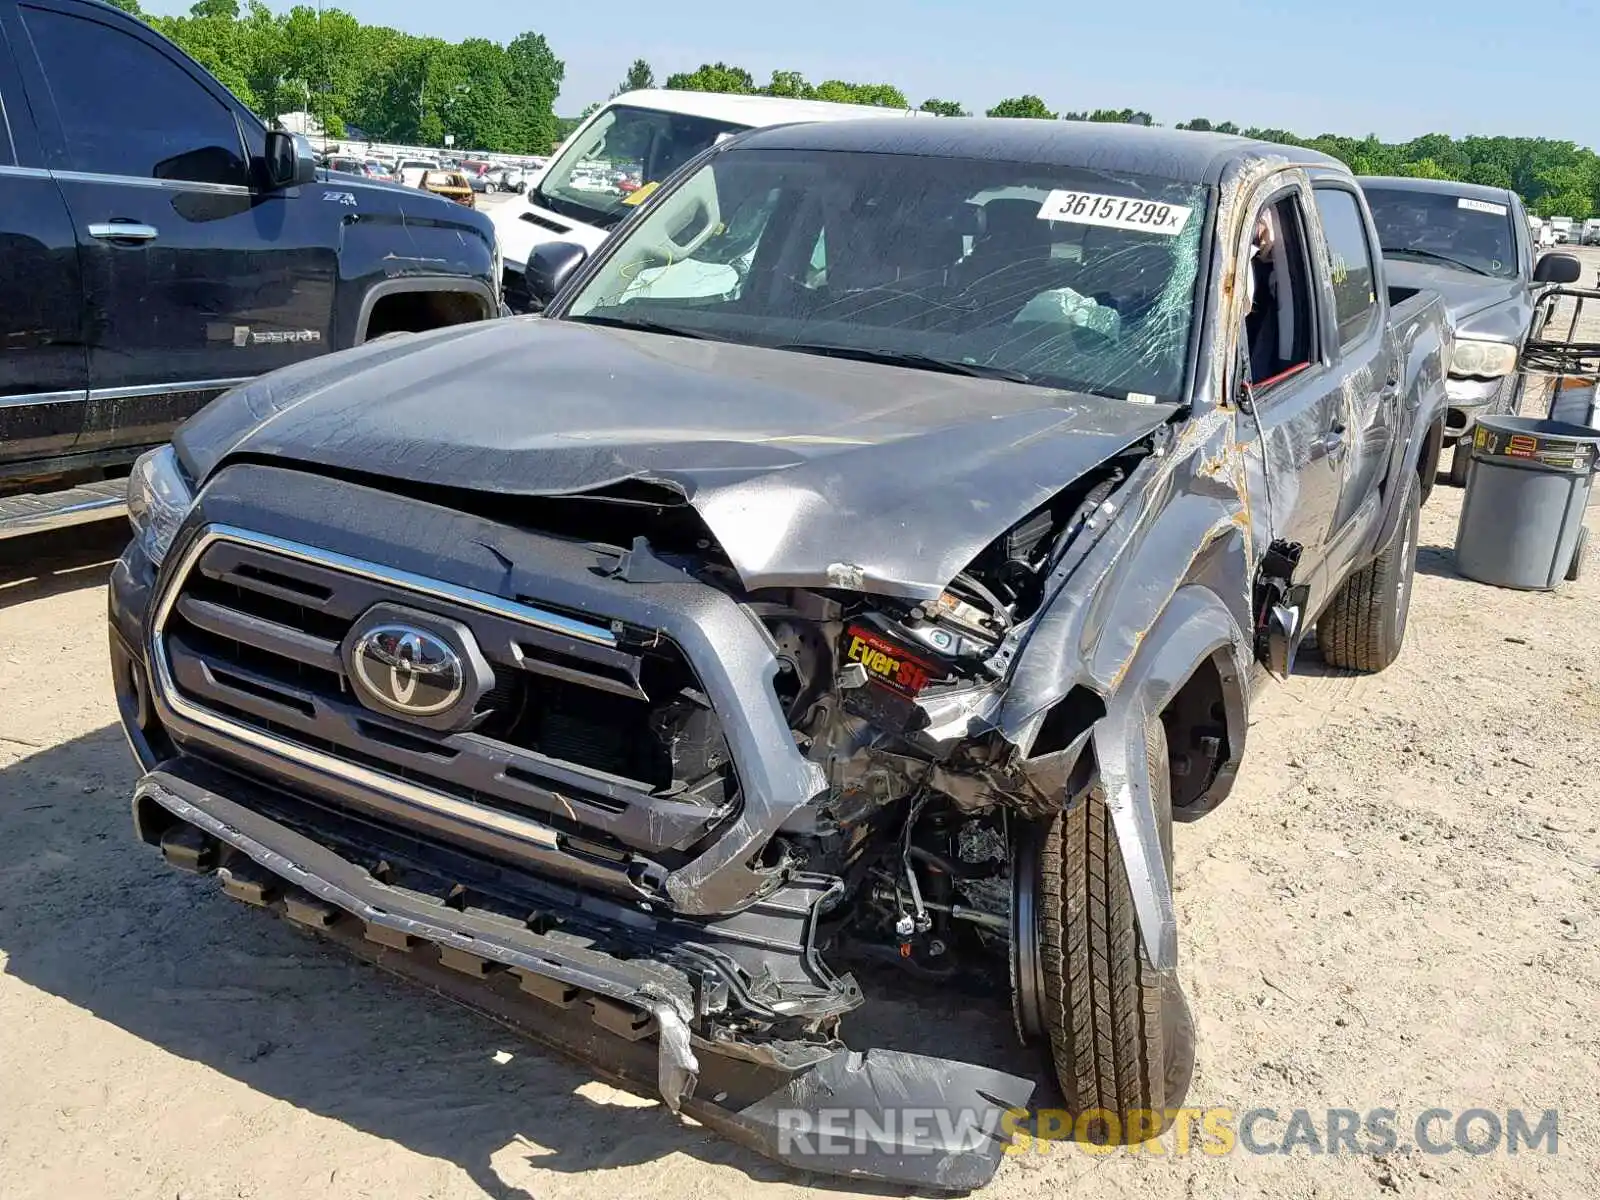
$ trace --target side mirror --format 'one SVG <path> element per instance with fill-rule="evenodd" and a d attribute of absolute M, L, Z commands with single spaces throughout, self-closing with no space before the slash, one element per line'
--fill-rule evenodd
<path fill-rule="evenodd" d="M 1540 258 L 1536 266 L 1533 278 L 1536 283 L 1541 283 L 1561 285 L 1577 282 L 1581 276 L 1581 264 L 1579 259 L 1572 255 L 1561 253 L 1549 253 Z"/>
<path fill-rule="evenodd" d="M 570 242 L 550 242 L 537 245 L 528 263 L 526 274 L 529 293 L 540 308 L 547 307 L 586 258 L 588 251 L 581 245 Z"/>
<path fill-rule="evenodd" d="M 265 174 L 268 188 L 276 190 L 315 183 L 317 166 L 314 152 L 305 136 L 273 129 L 267 133 L 265 148 Z"/>

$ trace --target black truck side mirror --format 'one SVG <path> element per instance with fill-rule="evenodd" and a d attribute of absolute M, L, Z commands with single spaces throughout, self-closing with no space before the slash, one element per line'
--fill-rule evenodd
<path fill-rule="evenodd" d="M 534 250 L 526 268 L 526 278 L 529 293 L 541 310 L 551 302 L 585 259 L 588 252 L 582 245 L 571 242 L 550 242 L 538 245 Z"/>
<path fill-rule="evenodd" d="M 264 163 L 266 182 L 269 189 L 276 190 L 315 183 L 317 166 L 315 156 L 310 144 L 303 136 L 280 130 L 270 130 L 266 137 Z"/>
<path fill-rule="evenodd" d="M 1581 278 L 1581 263 L 1575 256 L 1562 253 L 1548 253 L 1539 259 L 1535 269 L 1533 278 L 1536 283 L 1563 285 L 1573 283 Z"/>

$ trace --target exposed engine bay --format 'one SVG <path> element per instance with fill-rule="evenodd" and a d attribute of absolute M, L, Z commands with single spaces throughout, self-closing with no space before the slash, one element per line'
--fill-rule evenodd
<path fill-rule="evenodd" d="M 831 958 L 887 961 L 917 977 L 936 981 L 961 976 L 1003 992 L 1016 971 L 1005 962 L 1015 943 L 1032 941 L 1015 930 L 1014 824 L 1047 815 L 1072 799 L 1060 771 L 1032 773 L 1022 749 L 999 736 L 986 722 L 1005 686 L 1010 653 L 1097 528 L 1114 512 L 1116 491 L 1153 446 L 1148 440 L 1130 447 L 1004 532 L 934 599 L 912 601 L 841 589 L 785 589 L 746 594 L 703 534 L 685 554 L 684 509 L 664 506 L 646 514 L 638 496 L 630 497 L 636 538 L 619 571 L 680 570 L 734 594 L 770 634 L 779 666 L 775 688 L 798 749 L 826 773 L 826 796 L 787 823 L 763 854 L 763 864 L 786 876 L 836 880 L 817 913 L 816 948 Z M 658 729 L 675 765 L 726 763 L 726 747 L 708 752 L 694 724 Z M 683 777 L 679 794 L 709 794 L 702 781 Z M 835 1015 L 811 1032 L 831 1037 Z M 1074 784 L 1086 787 L 1090 772 L 1081 770 Z"/>

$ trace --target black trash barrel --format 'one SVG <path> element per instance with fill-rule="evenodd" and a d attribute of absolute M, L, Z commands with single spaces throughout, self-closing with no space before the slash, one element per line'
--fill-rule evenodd
<path fill-rule="evenodd" d="M 1455 555 L 1458 571 L 1476 581 L 1509 588 L 1549 591 L 1570 573 L 1578 559 L 1584 514 L 1593 479 L 1600 440 L 1600 429 L 1533 417 L 1493 415 L 1481 417 L 1474 430 L 1467 487 L 1456 538 Z"/>

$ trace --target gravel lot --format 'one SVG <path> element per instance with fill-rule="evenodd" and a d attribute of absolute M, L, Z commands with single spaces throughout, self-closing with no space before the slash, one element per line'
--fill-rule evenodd
<path fill-rule="evenodd" d="M 1464 581 L 1451 567 L 1460 493 L 1441 486 L 1425 513 L 1415 603 L 1405 655 L 1384 675 L 1362 678 L 1322 667 L 1310 653 L 1288 685 L 1268 685 L 1255 704 L 1247 764 L 1231 801 L 1175 838 L 1183 977 L 1198 1019 L 1199 1059 L 1191 1105 L 1310 1110 L 1395 1108 L 1403 1144 L 1424 1109 L 1560 1110 L 1559 1153 L 1348 1156 L 1170 1153 L 1093 1155 L 1068 1144 L 1008 1160 L 988 1194 L 996 1197 L 1593 1196 L 1600 1163 L 1600 849 L 1593 782 L 1600 771 L 1600 571 L 1551 595 L 1499 591 Z M 134 775 L 106 682 L 103 576 L 122 534 L 119 528 L 0 550 L 0 848 L 0 1194 L 11 1200 L 78 1198 L 512 1197 L 557 1200 L 598 1195 L 780 1198 L 840 1184 L 785 1171 L 427 994 L 411 989 L 217 895 L 215 883 L 178 876 L 131 838 L 127 801 Z M 879 986 L 852 1039 L 1037 1069 L 1012 1045 L 1007 1012 L 998 1005 Z"/>

